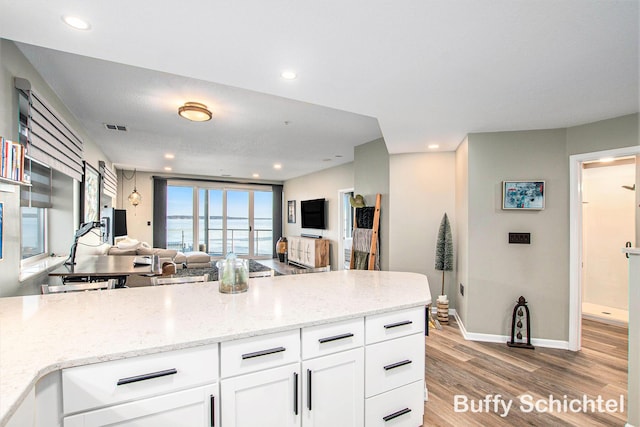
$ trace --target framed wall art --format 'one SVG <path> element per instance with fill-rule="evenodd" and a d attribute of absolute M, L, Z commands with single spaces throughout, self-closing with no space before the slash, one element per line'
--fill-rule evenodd
<path fill-rule="evenodd" d="M 100 203 L 100 175 L 98 171 L 86 162 L 84 162 L 84 173 L 81 193 L 82 197 L 81 205 L 82 207 L 82 223 L 93 221 L 99 221 Z"/>
<path fill-rule="evenodd" d="M 295 200 L 290 200 L 287 202 L 288 222 L 289 223 L 296 223 L 296 204 Z"/>
<path fill-rule="evenodd" d="M 502 204 L 502 209 L 509 210 L 543 210 L 545 207 L 545 181 L 539 180 L 533 180 L 531 181 L 503 181 Z"/>

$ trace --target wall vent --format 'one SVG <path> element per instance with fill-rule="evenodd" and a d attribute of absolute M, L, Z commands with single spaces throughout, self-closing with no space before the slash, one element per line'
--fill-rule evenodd
<path fill-rule="evenodd" d="M 125 125 L 121 125 L 109 124 L 105 123 L 104 125 L 107 130 L 111 130 L 127 132 L 127 129 Z"/>

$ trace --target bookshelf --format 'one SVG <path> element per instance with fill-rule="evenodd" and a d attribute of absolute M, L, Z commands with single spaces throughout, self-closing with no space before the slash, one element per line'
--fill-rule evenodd
<path fill-rule="evenodd" d="M 0 137 L 0 182 L 22 185 L 31 185 L 28 181 L 28 175 L 25 175 L 24 169 L 26 149 L 22 144 Z M 27 177 L 27 181 L 25 183 L 25 176 Z"/>

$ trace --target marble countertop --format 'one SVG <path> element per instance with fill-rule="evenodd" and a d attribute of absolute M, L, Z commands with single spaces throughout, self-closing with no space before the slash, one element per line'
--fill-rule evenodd
<path fill-rule="evenodd" d="M 429 304 L 431 297 L 426 276 L 415 273 L 360 271 L 338 271 L 333 272 L 249 279 L 249 292 L 231 295 L 218 292 L 218 282 L 73 293 L 0 298 L 0 425 L 4 425 L 37 381 L 48 373 L 63 368 L 201 345 L 314 325 Z"/>

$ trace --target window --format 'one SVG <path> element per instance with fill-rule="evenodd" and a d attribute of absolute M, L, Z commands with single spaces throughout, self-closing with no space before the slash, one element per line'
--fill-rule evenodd
<path fill-rule="evenodd" d="M 194 251 L 194 230 L 193 199 L 194 196 L 193 187 L 183 186 L 174 186 L 168 185 L 167 190 L 167 249 L 173 249 L 181 251 Z"/>
<path fill-rule="evenodd" d="M 47 209 L 34 207 L 21 207 L 21 259 L 24 260 L 42 255 L 46 255 L 47 251 L 47 244 L 46 237 L 47 233 L 46 226 Z"/>
<path fill-rule="evenodd" d="M 202 250 L 213 256 L 224 256 L 230 251 L 242 256 L 272 258 L 274 249 L 273 230 L 273 192 L 254 186 L 237 186 L 226 188 L 220 185 L 203 183 L 199 186 L 181 185 L 167 185 L 167 205 L 166 216 L 167 248 L 183 251 Z"/>
<path fill-rule="evenodd" d="M 47 239 L 47 208 L 51 208 L 51 191 L 52 173 L 51 169 L 30 159 L 25 159 L 25 176 L 28 176 L 32 186 L 21 186 L 21 260 L 31 260 L 46 256 L 48 252 Z"/>

